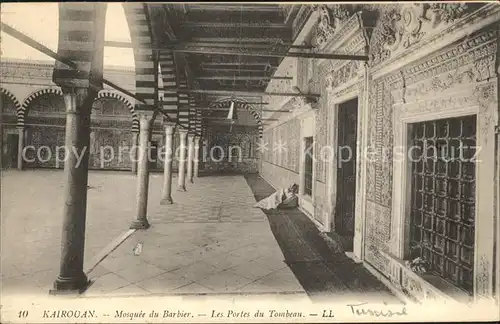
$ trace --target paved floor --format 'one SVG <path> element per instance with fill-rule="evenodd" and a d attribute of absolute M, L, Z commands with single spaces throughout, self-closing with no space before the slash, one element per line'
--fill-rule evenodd
<path fill-rule="evenodd" d="M 84 296 L 127 294 L 239 293 L 243 292 L 304 293 L 303 289 L 283 260 L 283 256 L 270 230 L 268 221 L 262 211 L 251 207 L 255 200 L 243 177 L 202 177 L 194 184 L 187 184 L 188 192 L 173 192 L 174 205 L 160 206 L 162 174 L 153 174 L 150 181 L 149 218 L 152 226 L 149 230 L 136 232 L 113 252 L 88 275 L 94 282 Z M 2 294 L 46 294 L 57 276 L 59 267 L 62 206 L 63 174 L 60 170 L 12 171 L 2 173 L 2 221 L 1 252 Z M 127 230 L 135 212 L 135 176 L 125 172 L 107 172 L 93 171 L 89 176 L 87 223 L 87 239 L 85 249 L 85 265 L 88 266 L 93 258 L 114 239 Z M 142 251 L 136 256 L 132 250 L 142 242 Z"/>
<path fill-rule="evenodd" d="M 150 209 L 149 217 L 152 227 L 145 231 L 137 231 L 113 252 L 90 274 L 90 278 L 95 281 L 85 294 L 86 296 L 107 295 L 183 294 L 260 293 L 294 293 L 304 294 L 304 290 L 284 260 L 283 255 L 271 232 L 266 216 L 260 209 L 252 208 L 255 199 L 243 176 L 227 176 L 225 177 L 203 177 L 198 179 L 195 184 L 188 185 L 188 192 L 173 192 L 174 204 L 165 206 L 157 205 Z"/>
<path fill-rule="evenodd" d="M 58 273 L 60 256 L 60 244 L 62 220 L 63 195 L 63 172 L 59 170 L 29 170 L 23 171 L 10 170 L 2 172 L 1 185 L 1 255 L 2 293 L 47 293 Z M 93 257 L 114 239 L 128 228 L 134 213 L 136 189 L 136 178 L 132 173 L 96 171 L 89 174 L 89 181 L 85 254 L 85 264 L 89 264 Z M 161 182 L 160 174 L 152 177 L 153 186 L 158 187 Z M 153 200 L 160 195 L 153 190 L 151 194 Z M 154 200 L 149 204 L 153 206 Z"/>
<path fill-rule="evenodd" d="M 147 217 L 152 225 L 150 229 L 136 232 L 114 250 L 88 274 L 93 283 L 81 297 L 156 295 L 269 294 L 302 298 L 316 298 L 317 295 L 342 298 L 373 295 L 391 303 L 396 298 L 361 266 L 355 264 L 340 253 L 338 246 L 325 243 L 317 229 L 308 218 L 297 210 L 264 212 L 252 207 L 256 200 L 268 195 L 273 189 L 259 177 L 228 176 L 204 177 L 197 179 L 195 184 L 187 184 L 187 192 L 173 191 L 174 205 L 160 206 L 162 174 L 151 174 Z M 2 227 L 1 246 L 2 298 L 9 294 L 46 294 L 58 274 L 62 209 L 63 173 L 59 170 L 20 171 L 10 171 L 2 173 Z M 87 223 L 87 239 L 85 249 L 85 266 L 117 237 L 126 232 L 135 212 L 136 177 L 130 173 L 94 171 L 89 176 Z"/>

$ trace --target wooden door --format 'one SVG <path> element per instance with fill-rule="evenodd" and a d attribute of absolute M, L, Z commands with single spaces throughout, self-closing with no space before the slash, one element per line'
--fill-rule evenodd
<path fill-rule="evenodd" d="M 339 156 L 337 166 L 337 191 L 335 223 L 335 231 L 342 236 L 353 238 L 354 234 L 355 205 L 356 183 L 356 153 L 357 147 L 356 143 L 357 139 L 357 99 L 354 99 L 339 105 L 338 116 L 338 152 Z M 343 247 L 347 250 L 352 247 L 352 239 Z"/>

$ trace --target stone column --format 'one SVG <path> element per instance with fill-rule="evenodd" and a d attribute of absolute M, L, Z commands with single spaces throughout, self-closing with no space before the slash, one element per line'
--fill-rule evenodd
<path fill-rule="evenodd" d="M 194 153 L 194 135 L 190 134 L 188 136 L 188 150 L 187 169 L 187 176 L 188 180 L 190 183 L 194 183 L 193 180 L 193 163 L 194 157 L 193 159 Z"/>
<path fill-rule="evenodd" d="M 185 172 L 186 162 L 186 146 L 187 134 L 187 130 L 183 129 L 179 129 L 180 139 L 180 156 L 178 166 L 178 174 L 179 172 L 178 181 L 178 191 L 186 191 L 185 180 L 186 170 Z"/>
<path fill-rule="evenodd" d="M 152 118 L 152 112 L 141 112 L 140 119 L 139 145 L 137 167 L 137 200 L 136 219 L 131 223 L 130 228 L 133 229 L 146 229 L 150 227 L 147 218 L 147 207 L 149 183 L 149 165 L 148 156 L 149 158 L 148 150 L 150 149 L 149 140 L 150 125 Z"/>
<path fill-rule="evenodd" d="M 198 136 L 197 135 L 194 139 L 194 159 L 193 163 L 194 173 L 194 177 L 197 178 L 199 177 L 199 159 L 200 141 L 200 137 Z"/>
<path fill-rule="evenodd" d="M 51 293 L 59 291 L 83 291 L 88 286 L 88 280 L 83 270 L 85 236 L 88 174 L 88 168 L 90 133 L 90 119 L 92 103 L 97 93 L 86 88 L 63 89 L 67 116 L 65 133 L 66 157 L 64 168 L 65 185 L 64 190 L 64 197 L 63 224 L 61 242 L 61 253 L 60 272 L 54 284 L 54 288 Z"/>
<path fill-rule="evenodd" d="M 18 127 L 18 135 L 19 133 L 18 142 L 18 147 L 17 166 L 18 170 L 23 170 L 23 164 L 24 160 L 23 157 L 23 153 L 25 138 L 25 131 L 24 126 L 20 126 L 22 127 Z"/>
<path fill-rule="evenodd" d="M 172 204 L 173 200 L 171 196 L 172 181 L 173 143 L 173 136 L 175 125 L 171 123 L 165 123 L 166 142 L 166 146 L 164 168 L 164 173 L 163 192 L 162 199 L 160 203 L 161 205 Z"/>
<path fill-rule="evenodd" d="M 132 164 L 131 171 L 133 174 L 137 174 L 137 168 L 138 146 L 138 142 L 139 134 L 136 130 L 132 131 L 132 145 L 130 155 Z"/>

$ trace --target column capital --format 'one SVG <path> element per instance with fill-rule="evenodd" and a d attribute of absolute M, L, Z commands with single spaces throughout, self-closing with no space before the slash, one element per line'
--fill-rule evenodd
<path fill-rule="evenodd" d="M 66 114 L 91 114 L 93 100 L 97 97 L 98 92 L 92 90 L 88 88 L 78 87 L 61 87 L 63 94 L 63 98 L 65 102 L 66 110 Z"/>
<path fill-rule="evenodd" d="M 178 130 L 179 134 L 184 135 L 184 136 L 187 135 L 188 131 L 187 129 L 183 128 L 180 127 Z"/>
<path fill-rule="evenodd" d="M 175 126 L 177 126 L 173 123 L 165 123 L 164 125 L 164 129 L 167 135 L 172 135 L 174 132 Z"/>
<path fill-rule="evenodd" d="M 195 135 L 194 134 L 190 134 L 188 133 L 187 135 L 189 140 L 191 141 L 195 141 L 194 140 Z"/>
<path fill-rule="evenodd" d="M 149 120 L 151 120 L 154 114 L 154 111 L 148 110 L 136 110 L 137 116 L 138 114 L 139 119 L 145 118 Z"/>

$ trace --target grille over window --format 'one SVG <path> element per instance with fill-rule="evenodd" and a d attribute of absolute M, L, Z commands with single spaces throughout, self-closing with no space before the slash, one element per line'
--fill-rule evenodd
<path fill-rule="evenodd" d="M 412 147 L 410 147 L 412 192 L 411 203 L 410 237 L 412 258 L 420 257 L 426 261 L 428 270 L 471 294 L 473 290 L 473 282 L 475 199 L 475 171 L 476 119 L 475 115 L 465 117 L 437 120 L 413 124 L 411 130 Z"/>

